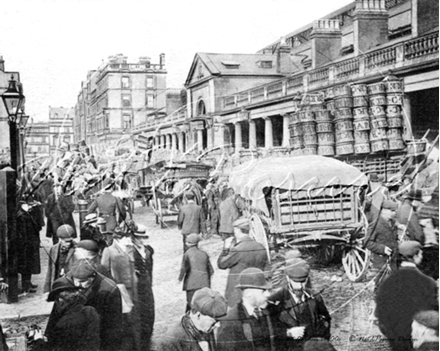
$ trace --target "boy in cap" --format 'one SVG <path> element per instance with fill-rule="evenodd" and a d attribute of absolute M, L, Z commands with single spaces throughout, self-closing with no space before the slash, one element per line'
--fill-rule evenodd
<path fill-rule="evenodd" d="M 198 235 L 194 233 L 191 234 L 186 237 L 186 244 L 188 249 L 183 256 L 179 278 L 178 279 L 180 283 L 183 279 L 183 290 L 186 291 L 187 299 L 187 304 L 186 311 L 190 311 L 192 298 L 195 292 L 199 289 L 206 287 L 210 288 L 211 282 L 211 277 L 214 272 L 208 256 L 204 251 L 198 249 L 198 243 L 200 239 Z"/>
<path fill-rule="evenodd" d="M 435 351 L 439 350 L 439 311 L 421 311 L 415 315 L 412 325 L 412 334 L 413 346 L 416 351 Z"/>
<path fill-rule="evenodd" d="M 330 330 L 331 318 L 324 302 L 320 294 L 315 294 L 309 289 L 306 286 L 309 277 L 310 267 L 306 261 L 299 259 L 290 262 L 286 267 L 285 272 L 287 281 L 287 285 L 270 296 L 268 300 L 280 306 L 281 310 L 279 319 L 288 329 L 290 335 L 297 340 L 291 350 L 302 350 L 304 342 L 313 338 L 323 338 L 328 340 L 330 337 Z"/>
<path fill-rule="evenodd" d="M 217 292 L 206 287 L 196 291 L 191 302 L 191 311 L 186 313 L 182 318 L 179 324 L 172 329 L 161 341 L 158 347 L 158 351 L 179 350 L 185 350 L 190 351 L 195 350 L 212 351 L 217 350 L 214 338 L 214 330 L 217 326 L 220 318 L 226 315 L 227 311 L 226 299 Z"/>
<path fill-rule="evenodd" d="M 120 322 L 122 321 L 122 302 L 120 292 L 115 282 L 97 273 L 96 268 L 89 260 L 82 259 L 75 262 L 71 270 L 66 276 L 69 281 L 83 293 L 86 298 L 85 305 L 94 307 L 98 313 L 101 321 L 100 330 L 101 346 L 100 350 L 113 351 L 119 351 L 121 347 L 120 343 L 122 330 Z"/>
<path fill-rule="evenodd" d="M 71 268 L 75 261 L 74 250 L 75 252 L 75 243 L 73 239 L 75 232 L 73 228 L 70 225 L 66 224 L 59 227 L 56 233 L 59 240 L 58 243 L 52 246 L 49 251 L 49 260 L 47 273 L 43 291 L 45 292 L 49 292 L 53 282 L 57 279 L 63 276 L 70 271 Z"/>
<path fill-rule="evenodd" d="M 234 237 L 227 238 L 224 242 L 223 250 L 218 259 L 217 264 L 220 269 L 230 269 L 228 277 L 225 295 L 229 307 L 235 306 L 240 300 L 240 296 L 239 291 L 235 289 L 239 279 L 240 273 L 245 269 L 249 267 L 255 267 L 265 271 L 269 271 L 267 254 L 265 247 L 248 236 L 250 228 L 248 218 L 242 217 L 234 222 L 233 226 L 234 230 Z"/>
<path fill-rule="evenodd" d="M 217 350 L 224 351 L 271 351 L 288 350 L 289 341 L 286 328 L 281 323 L 278 316 L 279 311 L 278 307 L 273 304 L 269 304 L 268 298 L 271 285 L 266 279 L 263 271 L 257 268 L 247 268 L 240 273 L 238 283 L 236 287 L 241 295 L 239 302 L 229 309 L 226 317 L 222 319 L 217 338 Z"/>
<path fill-rule="evenodd" d="M 405 260 L 398 271 L 394 273 L 383 282 L 377 291 L 376 300 L 376 315 L 378 319 L 381 332 L 389 339 L 393 351 L 401 351 L 412 350 L 411 333 L 411 325 L 413 316 L 420 311 L 429 310 L 438 310 L 437 289 L 437 284 L 433 279 L 425 275 L 418 270 L 416 265 L 421 262 L 421 247 L 420 243 L 413 241 L 406 241 L 399 245 L 399 253 Z"/>

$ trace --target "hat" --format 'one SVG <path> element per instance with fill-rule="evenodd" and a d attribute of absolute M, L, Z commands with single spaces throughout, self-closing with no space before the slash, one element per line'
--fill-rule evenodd
<path fill-rule="evenodd" d="M 286 252 L 285 257 L 285 259 L 286 261 L 294 259 L 301 258 L 301 254 L 299 250 L 297 249 L 293 249 Z"/>
<path fill-rule="evenodd" d="M 384 209 L 387 209 L 395 211 L 398 209 L 398 204 L 395 202 L 391 200 L 385 200 L 382 205 L 383 210 Z"/>
<path fill-rule="evenodd" d="M 233 222 L 233 227 L 239 228 L 241 230 L 245 233 L 249 233 L 250 227 L 249 218 L 243 217 L 241 217 L 239 218 Z"/>
<path fill-rule="evenodd" d="M 271 283 L 266 281 L 263 271 L 257 268 L 252 267 L 244 270 L 240 273 L 238 285 L 236 285 L 236 288 L 246 289 L 247 288 L 251 288 L 267 290 L 272 288 Z"/>
<path fill-rule="evenodd" d="M 225 316 L 227 313 L 227 303 L 225 298 L 218 292 L 206 287 L 198 290 L 194 293 L 191 303 L 192 308 L 193 308 L 202 314 L 211 317 L 215 319 Z"/>
<path fill-rule="evenodd" d="M 422 197 L 423 195 L 421 190 L 419 189 L 413 190 L 415 189 L 411 189 L 405 196 L 407 198 L 413 200 L 422 201 Z"/>
<path fill-rule="evenodd" d="M 98 225 L 102 224 L 106 224 L 107 222 L 104 218 L 100 217 L 97 218 L 97 223 Z"/>
<path fill-rule="evenodd" d="M 54 301 L 57 294 L 63 291 L 70 290 L 77 290 L 77 289 L 71 281 L 69 281 L 66 277 L 62 277 L 55 280 L 52 285 L 52 289 L 49 294 L 47 300 L 50 301 Z"/>
<path fill-rule="evenodd" d="M 145 232 L 147 231 L 147 227 L 145 225 L 139 224 L 138 223 L 136 230 L 134 231 L 134 235 L 138 237 L 143 237 L 147 238 L 150 236 Z"/>
<path fill-rule="evenodd" d="M 425 326 L 428 328 L 438 330 L 439 326 L 439 312 L 434 310 L 429 310 L 427 311 L 422 311 L 417 313 L 413 318 L 416 322 Z"/>
<path fill-rule="evenodd" d="M 417 241 L 413 241 L 409 240 L 411 241 L 405 241 L 400 244 L 398 248 L 398 252 L 402 255 L 406 257 L 413 257 L 418 251 L 422 249 L 422 245 Z"/>
<path fill-rule="evenodd" d="M 114 180 L 110 178 L 106 178 L 103 182 L 103 186 L 104 190 L 109 190 L 114 184 Z"/>
<path fill-rule="evenodd" d="M 302 282 L 306 281 L 306 280 L 309 275 L 310 271 L 310 267 L 307 262 L 301 259 L 296 259 L 295 261 L 289 262 L 290 263 L 285 269 L 285 274 L 292 280 L 296 282 Z"/>
<path fill-rule="evenodd" d="M 369 178 L 371 182 L 379 182 L 379 178 L 377 173 L 374 172 L 369 174 Z"/>
<path fill-rule="evenodd" d="M 79 279 L 81 280 L 89 278 L 95 275 L 95 268 L 93 267 L 91 262 L 85 259 L 80 259 L 74 263 L 71 269 L 71 273 L 73 278 Z"/>
<path fill-rule="evenodd" d="M 88 240 L 88 239 L 86 240 L 82 240 L 76 244 L 76 247 L 91 251 L 98 252 L 99 250 L 99 248 L 97 242 L 93 240 Z"/>
<path fill-rule="evenodd" d="M 75 233 L 75 231 L 73 227 L 67 224 L 63 225 L 62 225 L 57 229 L 56 234 L 58 238 L 63 239 L 71 238 Z"/>
<path fill-rule="evenodd" d="M 97 221 L 97 215 L 96 213 L 93 213 L 86 215 L 84 219 L 83 224 L 85 224 Z"/>
<path fill-rule="evenodd" d="M 186 244 L 189 245 L 197 245 L 200 240 L 200 236 L 199 238 L 198 234 L 192 233 L 193 234 L 189 234 L 186 238 Z"/>
<path fill-rule="evenodd" d="M 320 338 L 312 338 L 305 343 L 304 346 L 303 350 L 306 351 L 336 351 L 336 350 L 333 346 L 328 340 Z"/>

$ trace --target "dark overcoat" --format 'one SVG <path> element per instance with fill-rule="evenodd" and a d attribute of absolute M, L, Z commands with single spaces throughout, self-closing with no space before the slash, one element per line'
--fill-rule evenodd
<path fill-rule="evenodd" d="M 264 316 L 258 319 L 248 314 L 242 303 L 239 303 L 227 311 L 227 316 L 221 320 L 217 338 L 217 351 L 277 351 L 288 350 L 289 345 L 293 343 L 293 339 L 288 339 L 286 335 L 287 329 L 279 322 L 278 315 L 279 311 L 269 306 L 269 308 L 264 310 Z M 269 322 L 272 330 L 270 332 Z M 273 342 L 271 349 L 271 338 Z"/>
<path fill-rule="evenodd" d="M 40 255 L 40 239 L 39 234 L 42 227 L 40 222 L 39 224 L 39 210 L 34 207 L 27 212 L 20 208 L 18 212 L 16 226 L 17 230 L 18 264 L 18 272 L 22 274 L 41 274 Z"/>
<path fill-rule="evenodd" d="M 225 293 L 225 297 L 230 307 L 235 306 L 241 299 L 241 294 L 239 290 L 235 288 L 238 283 L 240 273 L 246 268 L 253 267 L 258 268 L 264 271 L 269 271 L 268 263 L 268 259 L 265 248 L 259 243 L 248 237 L 246 237 L 230 249 L 223 250 L 218 259 L 217 265 L 221 269 L 230 269 L 227 281 L 227 284 Z"/>
<path fill-rule="evenodd" d="M 382 333 L 391 340 L 391 345 L 394 351 L 399 351 L 412 350 L 411 335 L 411 325 L 415 314 L 421 311 L 428 310 L 438 310 L 437 289 L 436 282 L 431 278 L 423 274 L 416 267 L 403 267 L 389 277 L 382 283 L 377 292 L 376 299 L 376 313 Z"/>
<path fill-rule="evenodd" d="M 219 233 L 234 233 L 233 226 L 233 222 L 238 219 L 240 215 L 234 197 L 230 196 L 219 204 Z"/>
<path fill-rule="evenodd" d="M 121 347 L 120 343 L 122 334 L 122 329 L 121 325 L 122 317 L 122 302 L 120 292 L 116 284 L 111 280 L 101 275 L 97 275 L 91 287 L 85 292 L 87 300 L 85 305 L 94 307 L 100 316 L 100 335 L 101 343 L 100 350 L 105 351 L 119 351 Z M 74 283 L 70 273 L 69 272 L 66 277 Z"/>
<path fill-rule="evenodd" d="M 98 215 L 102 217 L 106 220 L 106 231 L 112 231 L 116 227 L 118 223 L 116 215 L 118 212 L 120 216 L 119 221 L 120 222 L 125 219 L 126 215 L 125 207 L 120 199 L 114 196 L 109 192 L 105 192 L 94 200 L 88 209 L 87 214 L 94 213 L 98 210 Z"/>
<path fill-rule="evenodd" d="M 53 193 L 48 196 L 45 207 L 46 211 L 46 216 L 51 223 L 47 227 L 46 237 L 51 237 L 56 236 L 56 232 L 59 226 L 66 224 L 70 225 L 74 229 L 75 233 L 72 237 L 76 237 L 76 227 L 73 216 L 73 212 L 75 208 L 72 198 L 72 196 L 66 196 L 62 193 L 56 200 L 55 194 Z"/>
<path fill-rule="evenodd" d="M 200 289 L 204 287 L 210 287 L 210 278 L 214 272 L 208 256 L 204 251 L 198 249 L 197 247 L 193 246 L 186 251 L 183 256 L 179 278 L 179 282 L 183 280 L 183 289 L 184 291 Z"/>

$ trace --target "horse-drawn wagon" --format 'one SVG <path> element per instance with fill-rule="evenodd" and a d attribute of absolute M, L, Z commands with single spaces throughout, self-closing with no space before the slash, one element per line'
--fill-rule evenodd
<path fill-rule="evenodd" d="M 251 234 L 256 240 L 264 245 L 270 259 L 270 250 L 285 247 L 311 247 L 318 246 L 333 247 L 340 244 L 343 248 L 342 263 L 349 280 L 358 281 L 365 275 L 369 262 L 369 251 L 362 247 L 368 224 L 363 209 L 365 194 L 368 184 L 368 177 L 356 168 L 338 160 L 321 156 L 311 155 L 288 158 L 279 158 L 252 160 L 234 168 L 230 175 L 229 182 L 235 192 L 245 199 L 251 214 Z"/>

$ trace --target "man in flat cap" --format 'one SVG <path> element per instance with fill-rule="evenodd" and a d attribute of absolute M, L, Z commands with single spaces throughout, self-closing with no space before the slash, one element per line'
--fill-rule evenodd
<path fill-rule="evenodd" d="M 267 272 L 270 270 L 267 254 L 264 246 L 249 237 L 250 226 L 248 218 L 242 217 L 235 221 L 233 225 L 234 231 L 234 237 L 227 238 L 224 242 L 223 249 L 218 259 L 217 264 L 220 269 L 230 269 L 226 287 L 225 296 L 230 307 L 235 306 L 240 300 L 240 293 L 235 288 L 238 282 L 240 274 L 243 270 L 249 267 L 255 267 Z"/>
<path fill-rule="evenodd" d="M 82 259 L 75 262 L 71 270 L 66 276 L 69 281 L 83 293 L 86 298 L 85 305 L 94 307 L 100 316 L 101 323 L 100 327 L 101 345 L 100 349 L 107 351 L 118 351 L 122 348 L 120 344 L 122 329 L 121 325 L 122 317 L 122 304 L 121 295 L 116 283 L 110 279 L 102 275 L 97 273 L 96 268 L 90 260 Z"/>
<path fill-rule="evenodd" d="M 103 182 L 103 193 L 96 199 L 93 202 L 88 209 L 87 213 L 89 214 L 98 211 L 98 216 L 104 218 L 106 221 L 106 227 L 107 231 L 111 231 L 121 222 L 125 219 L 126 215 L 125 207 L 122 202 L 119 198 L 112 195 L 112 192 L 114 188 L 114 180 L 110 178 L 106 178 Z"/>
<path fill-rule="evenodd" d="M 241 272 L 236 288 L 240 293 L 241 296 L 239 302 L 229 309 L 226 317 L 222 319 L 217 338 L 217 350 L 224 351 L 272 351 L 289 350 L 288 345 L 293 342 L 293 339 L 289 339 L 286 328 L 280 321 L 278 316 L 279 312 L 279 308 L 273 304 L 269 304 L 268 300 L 269 292 L 271 285 L 266 279 L 263 271 L 257 268 L 247 268 Z"/>
<path fill-rule="evenodd" d="M 185 252 L 188 248 L 186 244 L 186 238 L 188 235 L 193 233 L 206 235 L 206 226 L 205 219 L 202 207 L 196 204 L 194 200 L 195 196 L 193 193 L 187 193 L 185 196 L 188 202 L 180 208 L 177 221 L 178 229 L 181 230 L 182 237 L 183 243 L 183 251 Z"/>
<path fill-rule="evenodd" d="M 439 351 L 439 311 L 421 311 L 416 314 L 413 319 L 412 328 L 412 334 L 413 346 L 416 351 Z"/>
<path fill-rule="evenodd" d="M 207 253 L 198 248 L 198 243 L 200 239 L 199 235 L 192 233 L 186 237 L 186 242 L 188 249 L 183 256 L 180 273 L 178 280 L 183 282 L 183 290 L 186 291 L 187 299 L 187 304 L 186 311 L 190 311 L 192 298 L 195 292 L 199 289 L 206 287 L 210 288 L 211 284 L 211 277 L 214 272 Z"/>
<path fill-rule="evenodd" d="M 396 214 L 396 219 L 397 223 L 401 226 L 404 232 L 399 235 L 403 236 L 407 239 L 411 240 L 415 240 L 419 242 L 423 245 L 425 240 L 423 230 L 419 222 L 417 211 L 422 205 L 422 191 L 417 189 L 417 190 L 412 189 L 405 195 L 403 201 Z"/>
<path fill-rule="evenodd" d="M 426 310 L 438 310 L 437 289 L 436 282 L 431 278 L 423 274 L 418 270 L 416 265 L 420 263 L 422 258 L 421 249 L 421 243 L 414 241 L 407 241 L 399 244 L 399 253 L 404 259 L 399 270 L 386 279 L 378 289 L 376 297 L 376 315 L 378 319 L 381 332 L 389 339 L 393 351 L 401 351 L 412 350 L 411 331 L 411 325 L 413 317 L 416 313 Z"/>
<path fill-rule="evenodd" d="M 49 251 L 49 259 L 47 272 L 43 292 L 49 292 L 54 281 L 68 273 L 75 261 L 74 253 L 75 249 L 75 243 L 73 239 L 75 232 L 73 228 L 70 225 L 66 224 L 59 227 L 56 233 L 59 240 L 58 243 L 52 246 Z"/>
<path fill-rule="evenodd" d="M 185 314 L 177 325 L 170 329 L 168 333 L 162 338 L 158 348 L 159 351 L 167 351 L 171 350 L 182 351 L 191 351 L 195 350 L 210 351 L 217 350 L 214 337 L 214 330 L 218 325 L 219 319 L 225 316 L 227 312 L 227 307 L 226 300 L 217 292 L 206 287 L 196 291 L 191 302 L 192 309 Z"/>
<path fill-rule="evenodd" d="M 372 252 L 372 256 L 373 270 L 377 271 L 384 268 L 388 261 L 392 270 L 396 270 L 397 268 L 395 260 L 395 256 L 397 249 L 398 243 L 397 228 L 395 222 L 395 218 L 398 205 L 393 201 L 389 200 L 385 200 L 382 205 L 379 217 L 369 225 L 364 245 L 368 249 Z"/>
<path fill-rule="evenodd" d="M 299 351 L 303 349 L 304 342 L 313 338 L 323 338 L 328 340 L 330 337 L 330 330 L 331 318 L 324 302 L 320 294 L 315 294 L 305 286 L 309 277 L 310 267 L 307 262 L 301 259 L 297 259 L 290 261 L 285 270 L 287 285 L 270 296 L 268 300 L 281 307 L 280 320 L 288 329 L 290 334 L 295 340 L 290 349 Z"/>

